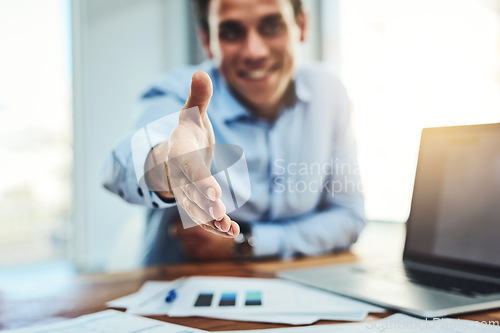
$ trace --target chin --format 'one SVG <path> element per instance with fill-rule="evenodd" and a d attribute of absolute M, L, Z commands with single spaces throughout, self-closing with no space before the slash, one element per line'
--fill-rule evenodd
<path fill-rule="evenodd" d="M 249 94 L 245 95 L 244 97 L 250 104 L 255 106 L 258 107 L 263 107 L 274 104 L 273 103 L 273 99 L 271 95 L 270 97 L 268 94 L 270 90 L 266 90 L 265 92 L 261 93 L 257 93 L 249 95 Z"/>
<path fill-rule="evenodd" d="M 249 102 L 253 107 L 257 108 L 257 110 L 265 108 L 270 103 L 265 100 L 259 99 L 252 99 L 254 100 L 249 100 Z"/>

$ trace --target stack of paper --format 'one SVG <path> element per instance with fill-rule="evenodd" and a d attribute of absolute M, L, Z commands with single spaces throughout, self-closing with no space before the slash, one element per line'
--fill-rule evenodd
<path fill-rule="evenodd" d="M 259 333 L 334 333 L 338 332 L 347 333 L 366 333 L 370 332 L 385 333 L 397 332 L 414 333 L 428 332 L 443 333 L 500 333 L 498 322 L 491 322 L 487 323 L 453 319 L 424 320 L 414 318 L 400 314 L 397 314 L 378 321 L 367 321 L 363 323 L 355 324 L 322 325 L 306 327 L 271 329 L 260 330 L 232 331 L 236 333 L 246 332 Z M 4 333 L 40 333 L 44 332 L 63 333 L 134 333 L 138 332 L 145 333 L 206 333 L 206 331 L 168 323 L 111 310 L 109 310 L 62 321 L 58 323 L 14 330 L 8 330 Z M 223 333 L 232 333 L 227 331 Z"/>
<path fill-rule="evenodd" d="M 190 328 L 183 326 L 168 323 L 123 313 L 118 311 L 108 310 L 68 320 L 65 320 L 57 323 L 46 325 L 20 329 L 4 331 L 7 333 L 46 333 L 50 332 L 55 333 L 133 333 L 139 332 L 144 333 L 202 333 L 207 331 Z"/>
<path fill-rule="evenodd" d="M 245 331 L 241 330 L 237 331 L 226 331 L 223 333 L 240 333 L 244 332 L 261 333 L 334 333 L 338 332 L 347 333 L 393 333 L 397 332 L 412 333 L 432 332 L 435 333 L 500 333 L 500 328 L 498 321 L 486 322 L 479 322 L 455 319 L 419 319 L 400 314 L 396 314 L 378 321 L 367 320 L 363 323 L 335 325 L 321 325 L 306 327 L 253 330 Z"/>
<path fill-rule="evenodd" d="M 368 312 L 383 312 L 384 309 L 305 286 L 289 281 L 273 279 L 215 277 L 192 277 L 186 279 L 169 282 L 162 282 L 156 281 L 146 282 L 138 292 L 107 303 L 108 307 L 125 308 L 128 313 L 144 315 L 156 315 L 163 314 L 180 317 L 193 316 L 200 316 L 233 320 L 281 323 L 296 325 L 310 324 L 321 319 L 341 321 L 361 321 L 366 317 Z M 177 296 L 173 302 L 168 303 L 164 300 L 171 290 L 175 290 Z"/>

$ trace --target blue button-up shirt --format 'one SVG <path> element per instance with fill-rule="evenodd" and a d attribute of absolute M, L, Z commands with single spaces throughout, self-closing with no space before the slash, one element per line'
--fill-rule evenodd
<path fill-rule="evenodd" d="M 189 93 L 191 77 L 198 70 L 205 70 L 213 81 L 213 96 L 207 111 L 213 127 L 217 144 L 234 144 L 243 148 L 248 167 L 250 182 L 250 199 L 246 204 L 228 215 L 235 221 L 249 223 L 256 243 L 254 249 L 255 256 L 275 256 L 288 257 L 296 254 L 315 255 L 345 249 L 355 242 L 365 223 L 364 204 L 356 155 L 356 147 L 351 125 L 350 104 L 345 89 L 336 77 L 320 66 L 301 67 L 294 78 L 296 101 L 294 105 L 283 110 L 273 123 L 256 117 L 233 96 L 224 79 L 210 61 L 201 65 L 177 69 L 163 76 L 142 96 L 136 130 L 158 119 L 181 110 Z M 145 259 L 147 265 L 185 260 L 179 242 L 168 233 L 169 222 L 178 217 L 175 204 L 165 203 L 143 184 L 139 185 L 135 176 L 129 135 L 114 148 L 105 168 L 104 186 L 129 202 L 149 206 Z M 249 190 L 238 188 L 238 180 L 231 179 L 235 192 Z"/>

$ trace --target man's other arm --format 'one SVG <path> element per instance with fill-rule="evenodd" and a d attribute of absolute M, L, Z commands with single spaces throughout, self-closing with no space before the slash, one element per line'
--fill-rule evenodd
<path fill-rule="evenodd" d="M 336 130 L 332 133 L 335 147 L 332 156 L 341 170 L 334 170 L 328 179 L 323 189 L 322 200 L 317 210 L 305 215 L 287 220 L 260 222 L 252 225 L 252 233 L 256 241 L 254 252 L 255 256 L 275 256 L 290 257 L 294 255 L 318 255 L 334 251 L 345 250 L 356 241 L 365 224 L 364 200 L 357 161 L 357 152 L 356 143 L 351 124 L 351 107 L 346 94 L 336 121 Z"/>

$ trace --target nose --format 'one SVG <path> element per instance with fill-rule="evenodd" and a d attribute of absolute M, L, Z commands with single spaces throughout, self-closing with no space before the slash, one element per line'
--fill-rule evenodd
<path fill-rule="evenodd" d="M 252 30 L 247 33 L 245 44 L 241 52 L 245 60 L 252 62 L 265 59 L 269 54 L 269 49 L 264 38 L 255 30 Z"/>

